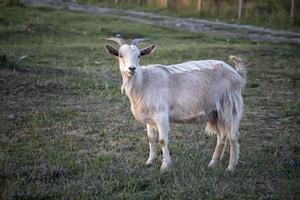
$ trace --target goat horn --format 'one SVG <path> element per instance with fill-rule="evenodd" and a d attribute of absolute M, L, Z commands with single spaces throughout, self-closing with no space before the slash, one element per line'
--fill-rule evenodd
<path fill-rule="evenodd" d="M 145 42 L 150 40 L 148 39 L 136 38 L 138 39 L 133 39 L 131 43 L 131 44 L 136 46 L 141 42 Z"/>
<path fill-rule="evenodd" d="M 121 46 L 127 43 L 126 42 L 124 39 L 115 37 L 110 37 L 112 38 L 105 38 L 105 40 L 114 42 L 120 45 Z"/>

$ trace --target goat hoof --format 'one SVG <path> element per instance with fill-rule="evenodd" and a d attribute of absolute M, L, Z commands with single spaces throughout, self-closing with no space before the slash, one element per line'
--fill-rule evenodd
<path fill-rule="evenodd" d="M 213 160 L 211 160 L 208 165 L 208 167 L 212 167 L 216 165 L 217 162 Z"/>
<path fill-rule="evenodd" d="M 148 166 L 152 164 L 155 159 L 155 157 L 149 157 L 147 161 L 146 162 L 146 166 Z"/>
<path fill-rule="evenodd" d="M 230 166 L 229 165 L 226 169 L 227 172 L 234 173 L 235 172 L 235 168 Z"/>
<path fill-rule="evenodd" d="M 164 162 L 163 163 L 161 166 L 160 171 L 163 173 L 168 172 L 170 169 L 170 163 Z"/>

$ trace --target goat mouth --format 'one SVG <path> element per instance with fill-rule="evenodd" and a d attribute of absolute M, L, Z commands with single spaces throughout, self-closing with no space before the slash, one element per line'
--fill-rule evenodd
<path fill-rule="evenodd" d="M 128 74 L 130 76 L 132 76 L 136 73 L 133 71 L 129 71 Z"/>

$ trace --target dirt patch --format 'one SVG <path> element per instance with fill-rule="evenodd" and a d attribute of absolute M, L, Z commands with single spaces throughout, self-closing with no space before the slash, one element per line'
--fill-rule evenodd
<path fill-rule="evenodd" d="M 61 166 L 53 166 L 46 164 L 42 164 L 38 166 L 37 166 L 34 168 L 27 166 L 22 166 L 22 167 L 18 169 L 16 173 L 21 176 L 24 176 L 29 174 L 32 180 L 36 180 L 49 179 L 64 177 L 67 175 L 67 170 L 65 167 Z"/>

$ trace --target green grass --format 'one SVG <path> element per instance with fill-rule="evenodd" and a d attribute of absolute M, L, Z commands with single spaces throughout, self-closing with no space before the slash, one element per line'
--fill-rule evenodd
<path fill-rule="evenodd" d="M 182 32 L 91 15 L 46 9 L 0 7 L 0 180 L 0 199 L 299 199 L 299 152 L 299 124 L 300 120 L 299 83 L 300 47 L 292 44 L 284 44 L 258 43 L 240 39 L 230 40 Z M 144 167 L 148 154 L 148 147 L 145 127 L 137 122 L 131 114 L 128 99 L 120 91 L 121 80 L 116 60 L 106 55 L 102 38 L 112 36 L 120 32 L 125 38 L 142 37 L 149 38 L 158 45 L 157 52 L 141 61 L 142 64 L 153 63 L 175 63 L 195 59 L 216 59 L 227 60 L 230 54 L 241 54 L 248 61 L 248 83 L 243 95 L 245 99 L 245 109 L 244 116 L 240 129 L 241 161 L 235 174 L 231 174 L 224 172 L 228 162 L 228 148 L 222 163 L 214 169 L 206 168 L 215 147 L 216 137 L 204 134 L 204 125 L 172 125 L 170 136 L 170 149 L 172 161 L 172 170 L 165 175 L 159 172 L 160 160 L 150 167 Z"/>

